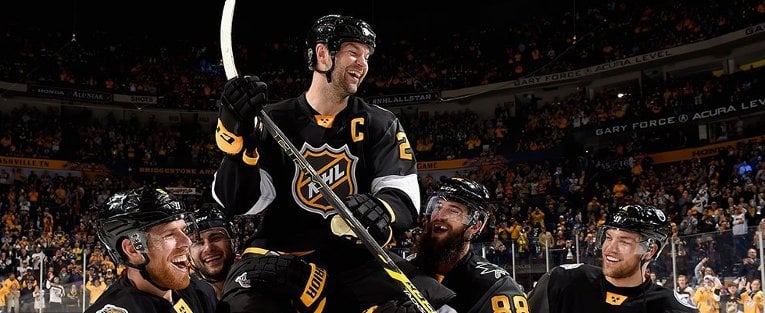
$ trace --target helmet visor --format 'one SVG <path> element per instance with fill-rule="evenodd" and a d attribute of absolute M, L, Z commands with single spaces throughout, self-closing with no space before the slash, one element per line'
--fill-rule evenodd
<path fill-rule="evenodd" d="M 187 213 L 182 213 L 163 219 L 152 225 L 147 227 L 142 230 L 134 232 L 130 237 L 139 252 L 146 252 L 145 248 L 149 242 L 149 234 L 153 232 L 152 239 L 154 241 L 177 241 L 183 236 L 187 237 L 189 241 L 193 242 L 199 235 L 198 228 L 193 214 Z M 176 230 L 171 228 L 165 230 L 161 229 L 162 225 L 174 222 L 181 220 L 185 223 L 183 228 Z M 140 246 L 144 248 L 137 248 Z"/>
<path fill-rule="evenodd" d="M 651 246 L 649 241 L 638 233 L 633 231 L 620 229 L 613 227 L 605 226 L 600 229 L 596 240 L 599 244 L 598 248 L 602 251 L 606 251 L 613 250 L 617 251 L 621 254 L 628 254 L 633 253 L 639 255 L 641 255 L 649 251 Z"/>
<path fill-rule="evenodd" d="M 425 214 L 431 218 L 437 217 L 458 222 L 470 226 L 471 224 L 471 220 L 468 207 L 461 203 L 449 200 L 442 196 L 438 195 L 433 195 L 428 201 L 426 208 Z"/>

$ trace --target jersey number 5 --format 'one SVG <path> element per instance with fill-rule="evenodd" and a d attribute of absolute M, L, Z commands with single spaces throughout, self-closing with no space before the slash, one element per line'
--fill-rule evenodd
<path fill-rule="evenodd" d="M 512 297 L 512 305 L 513 309 L 511 309 L 510 299 L 505 295 L 496 295 L 491 298 L 492 305 L 492 309 L 494 313 L 529 313 L 528 305 L 527 300 L 524 296 L 518 295 Z"/>

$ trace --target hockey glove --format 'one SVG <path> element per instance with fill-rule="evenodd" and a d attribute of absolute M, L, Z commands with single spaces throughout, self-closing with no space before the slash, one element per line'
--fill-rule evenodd
<path fill-rule="evenodd" d="M 235 155 L 240 153 L 246 146 L 246 138 L 252 134 L 254 130 L 254 119 L 268 100 L 267 85 L 256 76 L 234 77 L 225 84 L 219 108 L 218 123 L 216 130 L 216 143 L 221 150 L 230 155 Z"/>
<path fill-rule="evenodd" d="M 295 309 L 302 313 L 311 312 L 322 312 L 326 301 L 327 286 L 326 288 L 327 274 L 325 269 L 319 267 L 312 263 L 308 263 L 301 258 L 293 255 L 276 255 L 270 254 L 248 259 L 251 264 L 247 276 L 253 289 L 266 294 L 273 294 L 291 299 Z"/>
<path fill-rule="evenodd" d="M 392 209 L 387 203 L 376 197 L 366 194 L 351 194 L 345 200 L 345 204 L 355 217 L 367 230 L 372 237 L 382 246 L 386 245 L 392 238 L 392 232 L 391 223 L 395 221 L 395 216 Z M 334 216 L 331 223 L 333 233 L 340 236 L 348 236 L 357 237 L 340 216 Z"/>

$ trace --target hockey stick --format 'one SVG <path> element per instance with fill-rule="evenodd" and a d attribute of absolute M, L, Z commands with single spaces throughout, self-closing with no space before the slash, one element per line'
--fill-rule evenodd
<path fill-rule="evenodd" d="M 363 243 L 368 250 L 373 254 L 389 276 L 395 280 L 403 287 L 403 291 L 416 306 L 421 313 L 435 313 L 435 310 L 422 294 L 364 227 L 353 215 L 345 204 L 332 190 L 305 158 L 268 115 L 265 111 L 261 110 L 258 115 L 268 132 L 295 164 L 310 180 L 319 191 L 321 195 L 325 198 Z M 234 61 L 231 37 L 235 4 L 235 0 L 225 0 L 220 29 L 220 41 L 223 63 L 226 76 L 229 79 L 239 76 Z"/>

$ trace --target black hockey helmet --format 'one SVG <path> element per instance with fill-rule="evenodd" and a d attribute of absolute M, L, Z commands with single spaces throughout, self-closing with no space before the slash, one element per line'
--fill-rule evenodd
<path fill-rule="evenodd" d="M 137 251 L 146 253 L 147 243 L 147 230 L 153 226 L 183 219 L 187 224 L 187 231 L 195 231 L 194 215 L 186 211 L 185 205 L 163 189 L 156 189 L 149 187 L 141 187 L 135 189 L 114 193 L 99 210 L 96 222 L 97 233 L 99 238 L 115 262 L 123 262 L 121 243 L 122 239 L 130 239 Z"/>
<path fill-rule="evenodd" d="M 425 214 L 428 216 L 432 215 L 433 211 L 438 208 L 440 202 L 444 200 L 459 203 L 467 206 L 469 211 L 464 222 L 468 227 L 476 225 L 478 221 L 482 222 L 481 230 L 485 226 L 488 215 L 488 204 L 490 197 L 488 189 L 483 185 L 472 180 L 458 177 L 455 177 L 444 180 L 441 186 L 428 201 Z"/>
<path fill-rule="evenodd" d="M 232 225 L 228 222 L 225 214 L 218 207 L 214 206 L 205 206 L 195 211 L 194 215 L 197 226 L 197 228 L 200 232 L 208 229 L 213 228 L 220 227 L 225 228 L 229 235 L 231 235 Z"/>
<path fill-rule="evenodd" d="M 650 251 L 652 244 L 656 244 L 658 249 L 651 260 L 656 260 L 665 246 L 669 237 L 671 229 L 669 220 L 662 210 L 650 205 L 638 204 L 632 204 L 623 206 L 608 214 L 606 221 L 600 229 L 598 235 L 598 239 L 601 246 L 605 238 L 605 232 L 609 229 L 616 229 L 633 232 L 637 233 L 641 235 L 641 242 L 645 243 L 646 251 Z"/>
<path fill-rule="evenodd" d="M 376 35 L 369 24 L 362 20 L 351 16 L 347 16 L 332 14 L 321 17 L 315 21 L 309 32 L 306 42 L 307 47 L 306 62 L 309 70 L 313 70 L 316 63 L 316 52 L 314 51 L 316 44 L 321 43 L 326 44 L 333 55 L 339 50 L 341 43 L 349 41 L 359 42 L 369 46 L 370 54 L 374 52 Z"/>
<path fill-rule="evenodd" d="M 191 265 L 202 278 L 212 283 L 224 280 L 227 273 L 234 261 L 233 253 L 234 249 L 232 238 L 232 234 L 233 225 L 228 221 L 224 212 L 217 206 L 204 206 L 196 211 L 194 214 L 199 234 L 193 241 L 190 248 Z M 230 250 L 231 258 L 226 258 L 223 269 L 220 273 L 214 274 L 207 271 L 201 260 L 201 250 L 204 246 L 206 242 L 222 242 L 225 241 Z"/>

